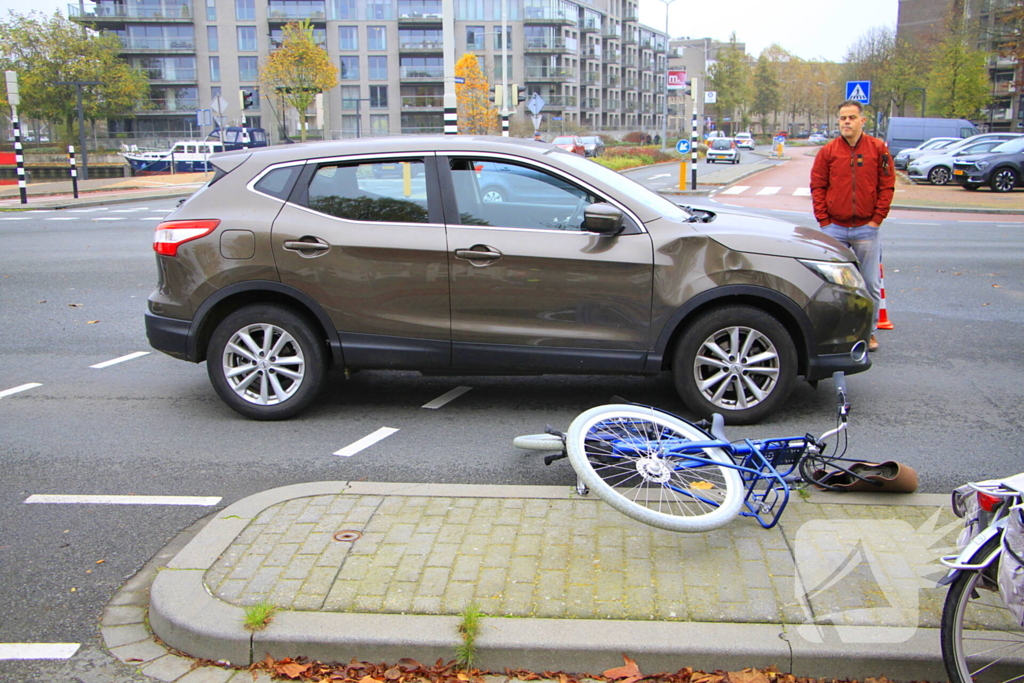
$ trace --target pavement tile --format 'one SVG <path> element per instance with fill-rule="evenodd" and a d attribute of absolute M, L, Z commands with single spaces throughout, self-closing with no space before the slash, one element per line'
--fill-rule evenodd
<path fill-rule="evenodd" d="M 154 660 L 169 653 L 168 650 L 159 644 L 151 638 L 145 640 L 116 647 L 110 648 L 111 653 L 123 662 L 136 665 Z"/>
<path fill-rule="evenodd" d="M 193 670 L 178 679 L 176 683 L 225 683 L 232 678 L 234 674 L 234 670 L 211 666 L 205 666 Z"/>
<path fill-rule="evenodd" d="M 103 626 L 100 630 L 107 648 L 112 648 L 145 640 L 150 638 L 150 634 L 147 628 L 140 624 L 129 624 L 131 625 L 109 626 Z"/>
<path fill-rule="evenodd" d="M 187 673 L 192 669 L 194 662 L 192 659 L 170 654 L 167 654 L 152 661 L 141 667 L 141 671 L 146 675 L 159 680 L 169 682 L 174 681 Z"/>

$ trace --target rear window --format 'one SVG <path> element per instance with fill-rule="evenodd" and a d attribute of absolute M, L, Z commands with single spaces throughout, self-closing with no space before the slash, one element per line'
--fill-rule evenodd
<path fill-rule="evenodd" d="M 715 139 L 712 145 L 712 149 L 719 150 L 726 150 L 730 149 L 732 145 L 732 141 L 728 139 L 718 138 L 720 139 Z"/>
<path fill-rule="evenodd" d="M 294 182 L 302 168 L 301 164 L 292 166 L 274 169 L 266 174 L 254 185 L 254 189 L 260 192 L 284 201 L 290 193 Z"/>

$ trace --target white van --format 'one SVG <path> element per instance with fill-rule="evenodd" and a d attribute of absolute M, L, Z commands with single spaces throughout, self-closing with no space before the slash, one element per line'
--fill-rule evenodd
<path fill-rule="evenodd" d="M 885 137 L 890 153 L 894 155 L 903 149 L 915 147 L 932 138 L 941 137 L 967 138 L 976 135 L 980 132 L 971 122 L 963 119 L 928 118 L 910 117 L 891 117 L 889 121 Z"/>

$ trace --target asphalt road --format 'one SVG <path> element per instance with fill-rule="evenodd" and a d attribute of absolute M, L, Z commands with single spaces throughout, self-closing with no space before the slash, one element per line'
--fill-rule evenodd
<path fill-rule="evenodd" d="M 125 681 L 136 675 L 106 657 L 98 639 L 97 618 L 112 593 L 177 533 L 216 508 L 198 506 L 27 504 L 31 494 L 219 496 L 218 508 L 259 490 L 304 481 L 356 479 L 387 481 L 572 485 L 574 477 L 567 460 L 545 467 L 536 456 L 511 447 L 513 436 L 566 426 L 578 412 L 618 395 L 685 414 L 674 393 L 670 377 L 421 377 L 417 373 L 361 372 L 347 380 L 338 374 L 314 409 L 284 424 L 248 422 L 225 407 L 210 388 L 205 369 L 154 352 L 101 368 L 89 367 L 148 349 L 141 318 L 156 275 L 151 248 L 152 229 L 174 200 L 109 206 L 90 212 L 0 213 L 0 306 L 0 392 L 30 384 L 40 384 L 0 398 L 0 444 L 4 475 L 0 495 L 0 605 L 0 643 L 82 643 L 79 653 L 66 662 L 0 662 L 0 681 L 23 681 L 48 675 L 56 680 Z M 924 491 L 944 492 L 966 480 L 1007 475 L 1022 468 L 1016 437 L 1022 433 L 1024 370 L 1024 226 L 973 217 L 971 221 L 889 220 L 885 227 L 886 290 L 894 331 L 880 331 L 882 347 L 870 372 L 848 378 L 853 402 L 850 452 L 866 460 L 896 459 L 918 468 Z M 832 426 L 833 398 L 829 381 L 817 388 L 799 384 L 785 410 L 761 426 L 730 429 L 734 437 L 819 433 Z M 334 453 L 383 427 L 399 431 L 348 458 Z M 460 386 L 469 390 L 435 410 L 422 406 Z M 810 216 L 768 212 L 810 226 Z M 691 203 L 722 209 L 712 200 L 694 198 Z"/>

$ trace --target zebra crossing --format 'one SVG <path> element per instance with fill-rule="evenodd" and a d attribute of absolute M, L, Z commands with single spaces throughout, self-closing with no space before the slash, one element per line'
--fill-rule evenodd
<path fill-rule="evenodd" d="M 174 208 L 153 208 L 142 206 L 143 207 L 120 208 L 99 207 L 72 209 L 41 209 L 29 210 L 15 214 L 0 215 L 0 222 L 21 221 L 90 221 L 94 222 L 147 221 L 161 221 L 168 214 L 172 212 Z"/>
<path fill-rule="evenodd" d="M 742 195 L 746 193 L 747 196 L 755 195 L 760 196 L 768 196 L 780 194 L 787 194 L 798 197 L 810 197 L 811 193 L 808 187 L 785 188 L 774 186 L 768 186 L 757 188 L 741 185 L 733 185 L 717 193 L 720 195 Z M 753 192 L 746 192 L 753 189 Z"/>

